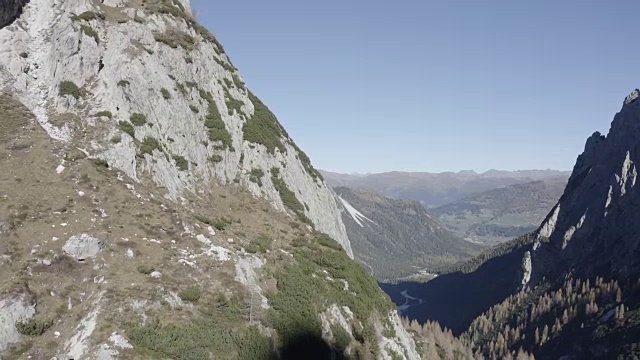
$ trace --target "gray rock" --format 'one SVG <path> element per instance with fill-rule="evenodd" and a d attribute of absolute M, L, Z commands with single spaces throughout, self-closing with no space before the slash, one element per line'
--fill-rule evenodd
<path fill-rule="evenodd" d="M 20 341 L 20 335 L 15 327 L 15 323 L 21 321 L 25 321 L 32 318 L 35 314 L 35 303 L 31 303 L 24 295 L 18 298 L 9 298 L 0 300 L 0 358 L 8 346 L 8 345 Z"/>
<path fill-rule="evenodd" d="M 637 89 L 625 99 L 622 109 L 616 114 L 606 137 L 596 132 L 586 142 L 584 151 L 578 158 L 563 195 L 540 229 L 537 240 L 532 252 L 532 279 L 540 280 L 544 275 L 548 278 L 560 275 L 564 269 L 574 268 L 576 276 L 583 277 L 602 275 L 606 268 L 613 276 L 627 276 L 640 268 L 640 257 L 636 256 L 640 248 L 640 224 L 637 220 L 640 209 L 640 190 L 637 186 L 637 172 L 636 163 L 640 157 L 640 146 L 637 141 L 640 136 L 640 102 L 635 100 L 638 95 Z"/>
<path fill-rule="evenodd" d="M 638 89 L 634 89 L 625 99 L 624 104 L 629 104 L 635 101 L 640 95 L 640 91 Z"/>
<path fill-rule="evenodd" d="M 277 210 L 286 211 L 279 193 L 267 175 L 260 186 L 250 180 L 251 169 L 261 169 L 267 174 L 274 166 L 280 169 L 281 179 L 304 206 L 304 214 L 314 224 L 316 229 L 334 237 L 352 257 L 349 240 L 332 192 L 321 179 L 314 179 L 301 159 L 305 159 L 286 135 L 282 134 L 283 151 L 268 152 L 265 146 L 244 141 L 243 125 L 256 114 L 254 105 L 237 71 L 233 70 L 227 57 L 213 42 L 203 39 L 194 28 L 177 18 L 126 8 L 122 14 L 147 18 L 145 23 L 130 21 L 113 27 L 110 22 L 92 21 L 91 26 L 98 36 L 99 42 L 83 34 L 69 17 L 58 14 L 98 11 L 92 0 L 32 1 L 24 8 L 22 18 L 27 26 L 0 32 L 0 67 L 7 69 L 0 74 L 0 87 L 9 87 L 35 115 L 39 123 L 52 138 L 68 142 L 73 136 L 70 125 L 59 127 L 48 120 L 52 117 L 76 112 L 80 108 L 104 109 L 113 112 L 113 118 L 98 122 L 89 117 L 82 117 L 83 125 L 96 128 L 80 147 L 87 150 L 91 157 L 106 160 L 111 168 L 119 170 L 136 181 L 151 180 L 167 189 L 169 197 L 174 200 L 183 192 L 208 188 L 213 183 L 230 184 L 236 179 L 257 197 L 267 199 Z M 231 148 L 219 148 L 219 141 L 211 141 L 202 120 L 202 114 L 208 107 L 200 104 L 200 115 L 189 109 L 200 96 L 200 90 L 215 103 L 230 138 Z M 169 30 L 185 33 L 197 40 L 197 51 L 188 51 L 180 47 L 174 49 L 155 40 L 154 33 L 161 33 Z M 150 126 L 136 127 L 134 138 L 118 130 L 118 122 L 129 118 L 132 113 L 144 113 Z M 76 99 L 70 96 L 60 96 L 57 87 L 63 81 L 73 81 L 80 89 L 90 85 L 92 97 Z M 163 148 L 138 158 L 136 143 L 147 137 L 156 138 Z M 170 102 L 162 96 L 160 89 L 175 89 L 178 84 L 195 84 L 184 93 L 174 91 Z M 164 152 L 184 157 L 191 165 L 187 171 L 179 168 L 173 159 L 165 157 Z M 227 96 L 237 100 L 238 108 L 231 111 L 227 108 Z M 107 3 L 115 12 L 124 2 L 111 0 Z M 27 60 L 15 54 L 23 48 L 30 51 Z M 121 134 L 121 141 L 116 144 L 103 140 Z M 186 11 L 190 12 L 189 0 L 180 0 Z M 195 66 L 183 66 L 187 57 Z M 128 86 L 117 85 L 122 80 L 127 80 Z M 211 157 L 220 158 L 217 162 L 210 162 Z M 46 39 L 40 33 L 51 34 Z M 28 66 L 29 74 L 22 70 Z"/>
<path fill-rule="evenodd" d="M 528 284 L 530 280 L 531 276 L 532 265 L 531 258 L 531 254 L 528 250 L 524 256 L 522 262 L 522 266 L 523 276 L 521 282 L 522 289 L 524 289 Z"/>
<path fill-rule="evenodd" d="M 92 236 L 88 234 L 82 234 L 80 235 L 72 236 L 67 240 L 62 249 L 66 254 L 79 261 L 83 261 L 89 258 L 96 256 L 106 245 L 105 241 Z"/>

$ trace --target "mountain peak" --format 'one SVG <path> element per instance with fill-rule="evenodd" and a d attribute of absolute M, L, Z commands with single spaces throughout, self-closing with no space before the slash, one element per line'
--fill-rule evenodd
<path fill-rule="evenodd" d="M 640 199 L 640 192 L 636 186 L 637 174 L 636 163 L 640 157 L 640 149 L 636 140 L 640 137 L 640 102 L 635 101 L 638 94 L 635 90 L 625 99 L 622 109 L 615 116 L 607 137 L 595 131 L 586 141 L 584 152 L 580 154 L 563 195 L 541 228 L 532 256 L 534 274 L 547 275 L 554 271 L 561 271 L 552 263 L 571 264 L 578 271 L 586 275 L 591 275 L 606 268 L 613 274 L 624 276 L 640 266 L 640 261 L 631 254 L 638 249 L 640 243 L 633 234 L 640 230 L 636 224 L 634 211 L 629 211 Z"/>
<path fill-rule="evenodd" d="M 475 171 L 473 170 L 461 170 L 457 172 L 459 173 L 457 174 L 462 175 L 476 175 L 479 174 Z"/>

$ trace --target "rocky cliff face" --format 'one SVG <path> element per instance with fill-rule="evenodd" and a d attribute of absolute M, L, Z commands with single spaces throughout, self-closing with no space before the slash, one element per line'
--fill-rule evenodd
<path fill-rule="evenodd" d="M 176 199 L 185 191 L 199 193 L 213 184 L 240 183 L 257 196 L 267 198 L 280 211 L 287 209 L 337 240 L 351 255 L 351 249 L 332 194 L 306 156 L 293 142 L 268 109 L 246 87 L 222 47 L 211 34 L 192 19 L 188 1 L 128 1 L 122 0 L 98 1 L 86 0 L 60 1 L 46 0 L 34 2 L 26 7 L 20 20 L 0 33 L 0 57 L 2 86 L 7 91 L 15 91 L 52 138 L 71 143 L 87 152 L 89 156 L 103 159 L 136 181 L 151 180 L 167 189 L 169 198 Z"/>
<path fill-rule="evenodd" d="M 419 359 L 412 336 L 403 329 L 389 299 L 354 260 L 335 196 L 266 106 L 246 87 L 217 40 L 191 17 L 188 1 L 88 0 L 44 0 L 28 3 L 17 20 L 0 29 L 0 169 L 0 325 L 0 358 L 67 359 L 169 358 L 180 359 L 236 358 L 249 359 L 294 352 L 319 339 L 327 356 L 340 352 L 352 356 Z"/>
<path fill-rule="evenodd" d="M 636 162 L 640 155 L 640 103 L 630 96 L 620 111 L 616 114 L 606 137 L 597 132 L 587 140 L 584 151 L 578 158 L 563 195 L 540 228 L 532 254 L 533 278 L 538 280 L 541 276 L 558 274 L 561 269 L 574 268 L 577 273 L 583 276 L 589 276 L 609 274 L 616 277 L 625 277 L 640 270 L 640 240 L 636 235 L 639 231 L 637 219 L 637 210 L 640 203 L 640 193 L 636 185 L 637 175 Z"/>

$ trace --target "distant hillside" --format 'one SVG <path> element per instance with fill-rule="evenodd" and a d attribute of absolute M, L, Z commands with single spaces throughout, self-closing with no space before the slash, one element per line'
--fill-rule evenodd
<path fill-rule="evenodd" d="M 363 189 L 370 190 L 391 198 L 417 200 L 425 207 L 432 208 L 458 201 L 471 194 L 516 184 L 521 184 L 544 179 L 561 176 L 568 177 L 570 172 L 551 170 L 525 170 L 509 172 L 509 171 L 490 170 L 481 174 L 470 171 L 436 173 L 416 172 L 391 172 L 375 174 L 359 175 L 340 174 L 324 171 L 320 171 L 329 185 L 333 187 L 344 186 L 355 189 Z"/>
<path fill-rule="evenodd" d="M 431 210 L 433 214 L 438 216 L 439 221 L 452 231 L 469 241 L 481 243 L 493 243 L 506 241 L 530 232 L 536 229 L 563 193 L 568 177 L 560 176 L 523 184 L 517 184 L 470 195 L 459 201 L 438 207 Z"/>
<path fill-rule="evenodd" d="M 355 257 L 366 265 L 378 279 L 396 279 L 416 273 L 422 269 L 431 270 L 472 256 L 480 251 L 481 247 L 463 240 L 447 230 L 422 206 L 417 201 L 403 200 L 395 200 L 364 190 L 354 190 L 338 186 L 335 190 L 344 207 L 343 218 Z"/>

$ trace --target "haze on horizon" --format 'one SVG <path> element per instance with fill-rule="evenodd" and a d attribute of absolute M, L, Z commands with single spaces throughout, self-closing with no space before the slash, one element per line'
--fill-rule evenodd
<path fill-rule="evenodd" d="M 334 0 L 311 3 L 283 0 L 273 2 L 249 1 L 221 2 L 214 7 L 204 0 L 193 0 L 199 19 L 214 32 L 225 46 L 249 87 L 270 107 L 295 141 L 309 156 L 316 167 L 341 173 L 376 173 L 390 171 L 440 172 L 473 169 L 479 173 L 491 169 L 571 169 L 587 138 L 597 129 L 605 135 L 626 94 L 640 85 L 639 48 L 633 45 L 631 34 L 637 33 L 636 14 L 640 13 L 640 3 L 628 0 L 615 3 L 543 0 L 535 2 L 433 2 L 409 1 L 400 6 L 382 0 L 341 2 Z"/>
<path fill-rule="evenodd" d="M 447 170 L 434 172 L 430 171 L 410 170 L 395 169 L 386 171 L 374 172 L 340 172 L 323 169 L 319 169 L 322 171 L 344 175 L 359 176 L 365 176 L 379 174 L 396 172 L 399 173 L 430 173 L 437 174 L 450 173 L 454 173 L 458 174 L 468 172 L 472 172 L 478 175 L 485 174 L 492 171 L 496 171 L 500 172 L 505 171 L 511 172 L 526 171 L 537 171 L 560 172 L 564 172 L 568 174 L 571 172 L 571 169 L 517 169 L 513 170 L 495 169 L 489 169 L 482 171 L 478 171 L 471 169 L 451 170 Z"/>

